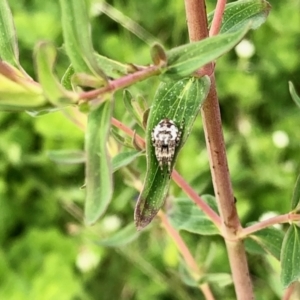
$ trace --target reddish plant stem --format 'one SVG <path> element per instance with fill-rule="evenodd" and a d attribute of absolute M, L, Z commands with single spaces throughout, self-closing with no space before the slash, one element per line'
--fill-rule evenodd
<path fill-rule="evenodd" d="M 235 206 L 233 192 L 229 172 L 223 135 L 221 118 L 216 88 L 214 74 L 211 77 L 211 88 L 208 96 L 201 110 L 207 147 L 209 155 L 209 159 L 214 189 L 222 222 L 222 232 L 225 240 L 235 288 L 237 299 L 242 300 L 254 299 L 253 291 L 248 269 L 246 254 L 242 241 L 238 239 L 238 234 L 241 229 L 240 223 Z M 187 23 L 189 27 L 190 39 L 192 41 L 200 40 L 208 37 L 208 33 L 206 12 L 204 0 L 185 0 Z"/>
<path fill-rule="evenodd" d="M 97 98 L 100 95 L 102 95 L 106 93 L 110 93 L 115 91 L 126 87 L 132 85 L 132 84 L 145 79 L 152 76 L 157 75 L 160 73 L 160 67 L 158 66 L 152 65 L 136 72 L 108 82 L 110 83 L 106 86 L 101 88 L 86 92 L 82 92 L 79 96 L 79 99 L 90 100 Z"/>
<path fill-rule="evenodd" d="M 221 229 L 221 221 L 219 216 L 211 209 L 209 205 L 205 202 L 201 198 L 191 187 L 181 176 L 178 172 L 174 170 L 172 173 L 172 178 L 182 190 L 186 191 L 185 192 L 194 202 L 211 220 L 216 226 L 220 231 Z"/>
<path fill-rule="evenodd" d="M 195 280 L 199 280 L 199 277 L 201 277 L 203 272 L 199 269 L 198 265 L 182 238 L 179 234 L 171 225 L 168 220 L 168 219 L 164 213 L 160 210 L 158 214 L 166 231 L 175 243 L 179 251 L 184 259 L 192 274 L 196 276 Z M 204 295 L 206 300 L 213 300 L 215 299 L 210 289 L 209 285 L 205 283 L 205 284 L 198 285 Z"/>
<path fill-rule="evenodd" d="M 294 221 L 300 221 L 300 214 L 296 214 L 288 213 L 288 214 L 276 216 L 266 220 L 260 222 L 245 228 L 241 230 L 239 236 L 240 238 L 244 238 L 249 235 L 253 233 L 258 231 L 276 224 L 293 222 Z"/>
<path fill-rule="evenodd" d="M 112 124 L 116 127 L 118 128 L 124 132 L 128 135 L 135 138 L 135 140 L 139 145 L 141 149 L 144 149 L 145 147 L 145 142 L 143 138 L 138 135 L 131 129 L 118 120 L 114 118 L 112 118 Z"/>
<path fill-rule="evenodd" d="M 290 300 L 297 285 L 299 285 L 299 282 L 295 282 L 293 283 L 286 289 L 282 298 L 282 300 Z"/>
<path fill-rule="evenodd" d="M 213 20 L 210 28 L 209 35 L 209 36 L 213 36 L 218 34 L 220 30 L 222 22 L 223 15 L 225 8 L 226 4 L 226 0 L 218 0 L 215 11 Z"/>

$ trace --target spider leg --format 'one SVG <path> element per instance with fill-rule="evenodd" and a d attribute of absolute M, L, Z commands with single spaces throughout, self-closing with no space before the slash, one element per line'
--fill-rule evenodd
<path fill-rule="evenodd" d="M 171 162 L 168 158 L 168 163 L 167 161 L 168 165 L 168 173 L 171 173 Z"/>

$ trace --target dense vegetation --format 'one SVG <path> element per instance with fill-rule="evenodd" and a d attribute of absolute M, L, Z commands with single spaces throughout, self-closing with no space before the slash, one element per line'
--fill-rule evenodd
<path fill-rule="evenodd" d="M 0 111 L 0 238 L 2 246 L 0 250 L 0 299 L 60 299 L 203 299 L 200 291 L 183 283 L 179 274 L 186 279 L 184 267 L 174 243 L 161 227 L 158 217 L 144 232 L 131 234 L 132 241 L 121 237 L 114 240 L 104 240 L 133 222 L 133 213 L 138 194 L 135 188 L 142 182 L 146 169 L 145 157 L 141 156 L 128 167 L 114 173 L 114 195 L 106 213 L 93 227 L 85 226 L 83 220 L 85 174 L 83 164 L 61 164 L 50 160 L 57 150 L 84 149 L 84 131 L 72 121 L 72 116 L 58 111 L 34 118 L 26 112 L 6 112 Z M 249 32 L 245 38 L 254 48 L 252 54 L 245 56 L 243 50 L 233 50 L 218 60 L 216 71 L 216 80 L 221 109 L 229 166 L 238 213 L 244 226 L 269 214 L 288 214 L 294 185 L 300 169 L 300 131 L 298 130 L 300 111 L 291 99 L 288 88 L 288 81 L 292 81 L 300 92 L 300 58 L 299 54 L 300 28 L 299 0 L 286 1 L 270 1 L 272 10 L 266 22 L 257 30 Z M 94 49 L 100 54 L 122 62 L 144 65 L 151 63 L 149 44 L 160 42 L 167 49 L 189 42 L 183 1 L 129 1 L 115 0 L 104 6 L 103 1 L 91 0 L 89 4 Z M 52 41 L 58 50 L 55 72 L 61 78 L 70 63 L 64 49 L 59 1 L 25 0 L 8 0 L 14 19 L 18 39 L 21 65 L 33 78 L 37 78 L 32 57 L 35 46 L 41 40 Z M 234 299 L 234 289 L 229 275 L 230 271 L 224 240 L 217 235 L 207 236 L 181 231 L 183 237 L 200 266 L 210 274 L 218 273 L 212 289 L 217 299 Z M 176 168 L 199 194 L 214 194 L 204 138 L 199 140 L 202 133 L 202 121 L 198 116 L 190 137 L 178 158 Z M 283 292 L 280 280 L 280 262 L 273 257 L 261 254 L 260 248 L 255 254 L 252 247 L 248 260 L 257 299 L 279 299 Z M 159 77 L 152 77 L 129 88 L 132 95 L 143 97 L 150 106 L 159 82 Z M 142 130 L 125 110 L 122 92 L 115 93 L 114 117 L 144 136 Z M 176 197 L 186 196 L 173 182 L 169 190 Z M 117 152 L 121 145 L 111 138 L 109 145 L 111 155 Z M 215 2 L 207 1 L 207 11 L 213 10 Z M 133 174 L 141 181 L 135 181 Z"/>

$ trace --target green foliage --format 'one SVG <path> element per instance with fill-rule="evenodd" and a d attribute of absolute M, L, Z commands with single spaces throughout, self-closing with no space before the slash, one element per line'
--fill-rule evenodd
<path fill-rule="evenodd" d="M 227 4 L 223 16 L 222 25 L 220 29 L 220 33 L 232 32 L 244 27 L 247 23 L 251 22 L 251 28 L 254 29 L 258 28 L 261 24 L 265 22 L 271 8 L 270 4 L 264 0 L 240 0 L 242 1 L 237 1 Z M 214 11 L 208 14 L 208 23 L 211 23 L 214 15 Z"/>
<path fill-rule="evenodd" d="M 283 232 L 277 229 L 273 228 L 266 228 L 264 229 L 259 231 L 254 233 L 255 234 L 250 235 L 248 239 L 246 239 L 246 245 L 247 249 L 249 252 L 263 254 L 268 253 L 272 255 L 277 259 L 280 260 L 280 253 L 284 235 Z"/>
<path fill-rule="evenodd" d="M 39 43 L 35 50 L 35 58 L 37 70 L 38 78 L 41 85 L 43 89 L 44 94 L 49 101 L 54 105 L 59 107 L 63 105 L 74 103 L 77 99 L 76 95 L 71 93 L 64 90 L 56 78 L 53 73 L 53 68 L 56 56 L 56 50 L 53 45 L 46 43 Z"/>
<path fill-rule="evenodd" d="M 172 49 L 167 52 L 167 56 L 168 64 L 165 75 L 168 78 L 179 79 L 187 76 L 194 72 L 198 69 L 204 66 L 230 50 L 238 43 L 247 32 L 250 28 L 250 22 L 235 32 L 231 33 L 220 34 L 216 36 L 202 40 L 198 42 L 191 43 Z"/>
<path fill-rule="evenodd" d="M 66 51 L 70 59 L 75 70 L 79 72 L 91 73 L 95 75 L 99 75 L 100 77 L 105 78 L 105 76 L 101 69 L 98 66 L 93 51 L 93 47 L 91 42 L 89 25 L 88 14 L 87 8 L 85 0 L 80 0 L 75 2 L 66 0 L 60 0 L 62 20 L 64 39 Z"/>
<path fill-rule="evenodd" d="M 0 22 L 0 29 L 1 33 L 0 40 L 0 54 L 1 60 L 5 61 L 9 63 L 15 67 L 19 67 L 18 56 L 19 55 L 18 51 L 18 47 L 16 35 L 13 21 L 11 15 L 10 9 L 7 1 L 1 1 L 0 8 L 0 15 L 1 13 Z"/>
<path fill-rule="evenodd" d="M 0 109 L 23 111 L 29 109 L 33 118 L 24 113 L 0 112 L 0 238 L 1 242 L 0 263 L 1 299 L 97 299 L 147 299 L 202 299 L 201 292 L 185 286 L 190 284 L 190 270 L 183 268 L 175 245 L 154 221 L 149 229 L 137 235 L 132 224 L 134 201 L 147 168 L 143 152 L 126 149 L 132 146 L 132 141 L 118 130 L 120 144 L 107 138 L 108 127 L 103 126 L 105 119 L 94 119 L 93 133 L 104 142 L 92 143 L 97 149 L 87 146 L 87 151 L 70 149 L 83 149 L 86 116 L 71 106 L 61 112 L 54 105 L 61 104 L 61 99 L 73 99 L 74 95 L 94 87 L 100 87 L 108 80 L 131 74 L 140 67 L 132 64 L 148 64 L 150 60 L 150 44 L 154 41 L 164 46 L 169 54 L 179 45 L 186 49 L 188 39 L 183 1 L 113 1 L 113 7 L 97 0 L 85 1 L 60 1 L 23 0 L 19 1 L 1 1 L 0 44 L 1 67 L 0 72 Z M 265 212 L 272 211 L 282 214 L 291 211 L 290 199 L 299 171 L 299 111 L 291 100 L 287 85 L 291 79 L 290 90 L 293 99 L 298 104 L 300 65 L 299 48 L 299 2 L 275 1 L 267 23 L 256 31 L 247 33 L 246 38 L 254 48 L 252 54 L 245 55 L 246 50 L 229 53 L 217 60 L 216 76 L 231 176 L 240 217 L 243 224 L 256 220 Z M 187 196 L 171 182 L 167 182 L 174 200 L 167 200 L 166 206 L 170 222 L 177 228 L 205 273 L 199 281 L 211 283 L 216 299 L 236 299 L 228 276 L 230 271 L 223 243 L 212 224 L 193 203 L 179 200 Z M 280 299 L 283 292 L 278 271 L 266 253 L 278 258 L 284 230 L 267 228 L 251 235 L 244 241 L 249 251 L 250 272 L 254 275 L 256 294 L 262 299 Z M 213 194 L 204 141 L 200 139 L 202 128 L 201 120 L 197 117 L 189 139 L 178 155 L 176 167 L 199 194 Z M 158 86 L 158 78 L 150 78 L 129 88 L 127 103 L 122 103 L 122 93 L 115 93 L 114 117 L 143 136 L 147 108 L 155 104 L 152 99 Z M 228 34 L 244 26 L 251 19 L 253 28 L 265 21 L 270 8 L 266 1 L 248 0 L 228 3 L 221 32 Z M 292 224 L 285 235 L 281 251 L 282 283 L 285 287 L 299 278 L 298 227 Z M 91 190 L 93 208 L 89 210 L 89 220 L 94 221 L 109 205 L 105 215 L 93 227 L 85 228 L 82 224 L 86 190 Z M 84 190 L 84 171 L 81 163 L 86 161 L 86 155 L 89 166 L 96 170 L 105 170 L 107 177 L 100 178 L 89 170 L 88 182 L 96 181 L 96 188 L 101 187 L 102 195 L 88 185 Z M 198 68 L 194 62 L 181 70 L 179 77 L 189 74 Z M 164 51 L 152 53 L 157 64 L 165 63 Z M 297 183 L 292 203 L 292 209 L 297 209 L 299 202 Z M 108 144 L 109 156 L 113 156 L 111 172 L 103 144 Z M 209 11 L 214 10 L 215 1 L 206 1 Z M 112 195 L 111 174 L 114 170 L 114 186 Z M 243 37 L 242 33 L 226 51 L 232 47 Z M 34 45 L 38 45 L 35 52 L 35 65 L 32 58 Z M 146 137 L 149 141 L 149 130 L 154 123 L 147 129 Z M 182 51 L 178 59 L 185 62 Z M 27 74 L 40 83 L 33 82 Z M 88 117 L 90 123 L 94 111 Z M 88 12 L 85 3 L 90 4 Z M 149 104 L 142 103 L 145 98 Z"/>
<path fill-rule="evenodd" d="M 110 128 L 110 123 L 113 106 L 113 100 L 107 100 L 89 113 L 88 120 L 85 144 L 86 158 L 86 192 L 85 215 L 86 222 L 90 225 L 96 222 L 99 217 L 104 213 L 111 200 L 113 190 L 111 164 L 108 154 L 106 144 Z"/>
<path fill-rule="evenodd" d="M 300 230 L 298 226 L 292 224 L 289 228 L 285 236 L 283 243 L 281 254 L 281 269 L 282 267 L 281 276 L 281 280 L 284 287 L 288 287 L 292 283 L 298 280 L 300 276 Z"/>
<path fill-rule="evenodd" d="M 195 233 L 203 235 L 214 235 L 219 234 L 219 230 L 216 227 L 203 211 L 187 198 L 177 198 L 173 200 L 173 202 L 169 214 L 170 221 L 173 226 L 178 230 L 184 230 Z M 214 197 L 209 195 L 202 195 L 201 197 L 217 214 L 218 212 L 217 205 Z"/>

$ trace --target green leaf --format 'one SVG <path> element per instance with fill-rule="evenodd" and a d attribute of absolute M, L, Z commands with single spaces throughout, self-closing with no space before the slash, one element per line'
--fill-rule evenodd
<path fill-rule="evenodd" d="M 34 108 L 38 107 L 42 107 L 46 104 L 46 100 L 43 94 L 43 92 L 39 84 L 25 76 L 22 72 L 6 62 L 0 61 L 0 109 L 5 110 L 22 111 L 26 109 Z"/>
<path fill-rule="evenodd" d="M 277 229 L 273 228 L 265 228 L 250 235 L 246 240 L 247 250 L 249 250 L 249 252 L 260 253 L 262 248 L 265 254 L 266 253 L 273 255 L 276 259 L 280 260 L 280 253 L 283 240 L 284 237 L 283 232 Z"/>
<path fill-rule="evenodd" d="M 151 48 L 151 57 L 154 64 L 155 65 L 160 66 L 164 66 L 167 62 L 167 56 L 165 51 L 162 45 L 155 43 Z"/>
<path fill-rule="evenodd" d="M 104 86 L 106 82 L 103 78 L 97 77 L 84 73 L 76 73 L 71 77 L 72 86 L 76 87 L 78 86 L 85 87 L 89 87 L 95 89 L 99 88 Z"/>
<path fill-rule="evenodd" d="M 52 113 L 59 111 L 60 111 L 64 108 L 60 108 L 51 106 L 51 107 L 32 110 L 33 109 L 28 109 L 27 108 L 26 113 L 32 117 L 39 117 L 47 114 Z"/>
<path fill-rule="evenodd" d="M 54 46 L 49 43 L 41 42 L 36 46 L 35 51 L 35 57 L 36 67 L 40 84 L 42 85 L 44 94 L 46 97 L 53 105 L 58 106 L 74 103 L 78 100 L 78 96 L 76 94 L 66 90 L 63 87 L 59 82 L 53 73 L 53 68 L 56 56 L 56 50 Z"/>
<path fill-rule="evenodd" d="M 96 60 L 92 44 L 88 13 L 85 0 L 78 0 L 74 1 L 66 0 L 60 0 L 63 34 L 66 51 L 76 72 L 81 72 L 95 75 L 106 80 L 106 76 L 98 66 Z"/>
<path fill-rule="evenodd" d="M 293 193 L 292 201 L 291 205 L 291 209 L 297 211 L 300 207 L 300 175 L 299 175 L 296 181 L 296 182 Z"/>
<path fill-rule="evenodd" d="M 172 200 L 172 206 L 168 214 L 170 222 L 175 229 L 180 230 L 184 230 L 198 234 L 205 235 L 211 235 L 220 234 L 216 227 L 202 210 L 193 202 L 188 198 L 177 198 Z M 200 197 L 218 214 L 218 211 L 216 202 L 215 197 L 208 195 L 204 195 Z"/>
<path fill-rule="evenodd" d="M 289 82 L 289 90 L 292 97 L 292 98 L 298 107 L 300 108 L 300 98 L 296 92 L 295 88 L 292 82 Z"/>
<path fill-rule="evenodd" d="M 128 90 L 124 90 L 123 95 L 123 99 L 126 109 L 141 127 L 144 128 L 143 125 L 143 114 L 146 109 L 144 104 L 142 107 L 141 103 L 136 100 L 131 94 Z"/>
<path fill-rule="evenodd" d="M 227 273 L 215 273 L 213 274 L 207 274 L 201 277 L 199 284 L 206 283 L 206 282 L 210 283 L 214 285 L 218 285 L 220 288 L 224 288 L 227 286 L 232 284 L 232 275 Z"/>
<path fill-rule="evenodd" d="M 57 163 L 68 164 L 74 164 L 85 163 L 86 161 L 86 156 L 84 151 L 80 150 L 52 150 L 47 152 L 48 157 L 53 161 Z M 122 152 L 113 157 L 112 162 L 112 168 L 113 172 L 115 172 L 121 168 L 126 166 L 136 159 L 138 157 L 142 155 L 142 151 L 128 151 L 126 152 Z"/>
<path fill-rule="evenodd" d="M 61 83 L 64 88 L 68 90 L 73 90 L 72 81 L 72 77 L 75 73 L 75 71 L 72 65 L 70 65 L 65 72 L 61 80 Z"/>
<path fill-rule="evenodd" d="M 198 275 L 196 274 L 194 274 L 187 265 L 186 262 L 181 259 L 180 261 L 178 273 L 179 273 L 180 278 L 185 285 L 192 287 L 198 287 L 199 285 L 197 278 L 194 278 Z"/>
<path fill-rule="evenodd" d="M 2 0 L 0 3 L 0 54 L 1 60 L 5 61 L 17 68 L 19 68 L 19 64 L 18 57 L 19 56 L 17 39 L 14 24 L 13 19 L 10 8 L 8 4 L 7 0 Z"/>
<path fill-rule="evenodd" d="M 281 281 L 285 289 L 292 283 L 300 279 L 300 228 L 295 225 L 291 225 L 285 235 L 283 242 L 281 253 Z"/>
<path fill-rule="evenodd" d="M 85 140 L 86 156 L 86 191 L 85 214 L 85 221 L 90 225 L 96 222 L 99 217 L 104 213 L 111 200 L 113 191 L 111 162 L 108 156 L 106 145 L 110 129 L 112 111 L 113 107 L 111 100 L 107 100 L 95 109 L 90 112 L 88 116 L 88 122 Z"/>
<path fill-rule="evenodd" d="M 99 241 L 96 243 L 102 246 L 114 247 L 118 247 L 123 246 L 130 243 L 138 237 L 140 233 L 136 230 L 134 223 L 130 224 L 118 231 L 108 238 Z"/>
<path fill-rule="evenodd" d="M 146 147 L 147 171 L 142 192 L 139 197 L 135 210 L 135 220 L 137 228 L 141 229 L 150 223 L 164 203 L 168 190 L 170 182 L 170 175 L 167 169 L 161 170 L 155 155 L 155 150 L 152 144 L 151 137 L 151 133 L 153 129 L 162 119 L 167 118 L 173 120 L 177 126 L 183 125 L 182 135 L 180 144 L 176 149 L 174 158 L 171 165 L 171 170 L 173 167 L 180 149 L 185 142 L 192 129 L 193 124 L 202 103 L 206 99 L 210 86 L 210 81 L 207 76 L 202 78 L 190 78 L 178 81 L 169 82 L 165 83 L 161 83 L 156 93 L 148 119 L 146 133 Z"/>
<path fill-rule="evenodd" d="M 261 0 L 241 0 L 230 3 L 226 5 L 224 13 L 222 17 L 222 24 L 220 29 L 220 33 L 233 32 L 238 30 L 243 27 L 251 21 L 251 29 L 255 29 L 259 27 L 266 20 L 271 9 L 271 5 L 267 1 Z M 211 24 L 214 15 L 214 11 L 208 14 L 208 23 Z"/>
<path fill-rule="evenodd" d="M 133 67 L 131 65 L 123 64 L 119 62 L 106 57 L 98 54 L 96 54 L 96 61 L 103 71 L 107 76 L 115 79 L 133 72 L 135 71 Z"/>
<path fill-rule="evenodd" d="M 133 142 L 133 138 L 127 137 L 129 136 L 124 137 L 121 135 L 119 133 L 116 129 L 112 127 L 110 132 L 112 137 L 120 144 L 127 148 L 138 150 L 134 147 Z"/>
<path fill-rule="evenodd" d="M 133 150 L 135 151 L 130 151 L 122 152 L 113 157 L 112 162 L 113 172 L 117 171 L 119 169 L 128 165 L 132 162 L 138 157 L 142 155 L 142 153 L 141 151 L 137 151 Z"/>
<path fill-rule="evenodd" d="M 80 150 L 52 150 L 47 152 L 48 157 L 53 161 L 57 163 L 70 164 L 72 164 L 85 163 L 86 159 L 86 157 L 84 151 Z"/>
<path fill-rule="evenodd" d="M 168 64 L 165 72 L 162 76 L 169 78 L 177 79 L 188 76 L 211 61 L 213 61 L 233 48 L 244 36 L 250 28 L 249 23 L 240 29 L 235 32 L 231 33 L 226 33 L 204 39 L 198 42 L 191 43 L 174 48 L 167 52 Z"/>

